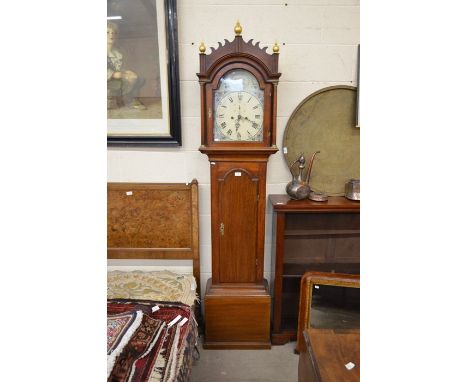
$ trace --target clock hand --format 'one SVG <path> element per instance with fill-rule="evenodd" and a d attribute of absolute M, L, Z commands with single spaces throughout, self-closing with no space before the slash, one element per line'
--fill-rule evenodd
<path fill-rule="evenodd" d="M 240 114 L 240 106 L 239 104 L 239 109 L 236 124 L 235 122 L 236 132 L 237 132 L 240 127 L 240 121 L 242 118 L 242 116 Z"/>
<path fill-rule="evenodd" d="M 238 118 L 235 123 L 236 132 L 237 132 L 240 126 L 240 121 L 239 123 L 240 119 L 241 118 Z"/>
<path fill-rule="evenodd" d="M 256 130 L 256 134 L 258 131 L 259 126 L 257 122 L 255 121 L 250 120 L 248 117 L 244 117 L 244 119 L 251 123 L 252 127 Z M 249 134 L 250 136 L 250 133 Z"/>
<path fill-rule="evenodd" d="M 256 121 L 253 121 L 248 118 L 249 117 L 244 117 L 245 119 L 246 120 L 252 124 L 253 125 L 258 125 Z"/>

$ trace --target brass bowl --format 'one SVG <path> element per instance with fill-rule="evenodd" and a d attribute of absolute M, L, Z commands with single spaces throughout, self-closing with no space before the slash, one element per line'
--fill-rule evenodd
<path fill-rule="evenodd" d="M 318 193 L 313 191 L 309 193 L 309 199 L 315 201 L 319 202 L 323 202 L 328 200 L 328 195 L 322 193 Z"/>

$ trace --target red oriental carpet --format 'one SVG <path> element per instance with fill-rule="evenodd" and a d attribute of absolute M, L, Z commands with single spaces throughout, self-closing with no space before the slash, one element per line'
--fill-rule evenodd
<path fill-rule="evenodd" d="M 192 310 L 184 304 L 147 301 L 123 300 L 109 300 L 107 305 L 108 319 L 108 382 L 152 382 L 160 381 L 164 382 L 186 380 L 190 369 L 186 364 L 191 358 L 191 352 L 187 353 L 185 349 L 188 337 L 193 345 L 196 340 L 196 327 L 193 331 L 194 318 Z M 178 322 L 169 327 L 169 325 L 177 316 L 181 316 Z M 114 360 L 109 362 L 109 352 L 114 355 Z M 159 310 L 152 312 L 154 305 L 159 305 Z M 140 315 L 141 323 L 134 328 Z M 179 325 L 184 318 L 188 319 L 184 324 Z"/>

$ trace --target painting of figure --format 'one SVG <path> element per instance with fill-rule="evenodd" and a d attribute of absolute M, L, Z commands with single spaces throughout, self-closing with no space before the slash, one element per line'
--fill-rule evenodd
<path fill-rule="evenodd" d="M 161 79 L 156 2 L 145 0 L 108 0 L 107 43 L 107 109 L 108 119 L 127 119 L 131 120 L 146 119 L 161 119 L 163 115 L 161 97 Z"/>

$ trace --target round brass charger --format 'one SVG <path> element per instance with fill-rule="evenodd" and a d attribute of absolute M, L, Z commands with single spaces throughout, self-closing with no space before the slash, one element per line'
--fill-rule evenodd
<path fill-rule="evenodd" d="M 356 87 L 340 85 L 322 89 L 308 96 L 293 112 L 286 127 L 283 140 L 283 152 L 289 167 L 303 152 L 308 162 L 316 150 L 321 152 L 315 157 L 311 175 L 310 184 L 313 191 L 331 196 L 344 195 L 345 184 L 350 178 L 360 179 L 360 130 L 356 126 Z M 296 167 L 293 171 L 297 174 Z"/>

